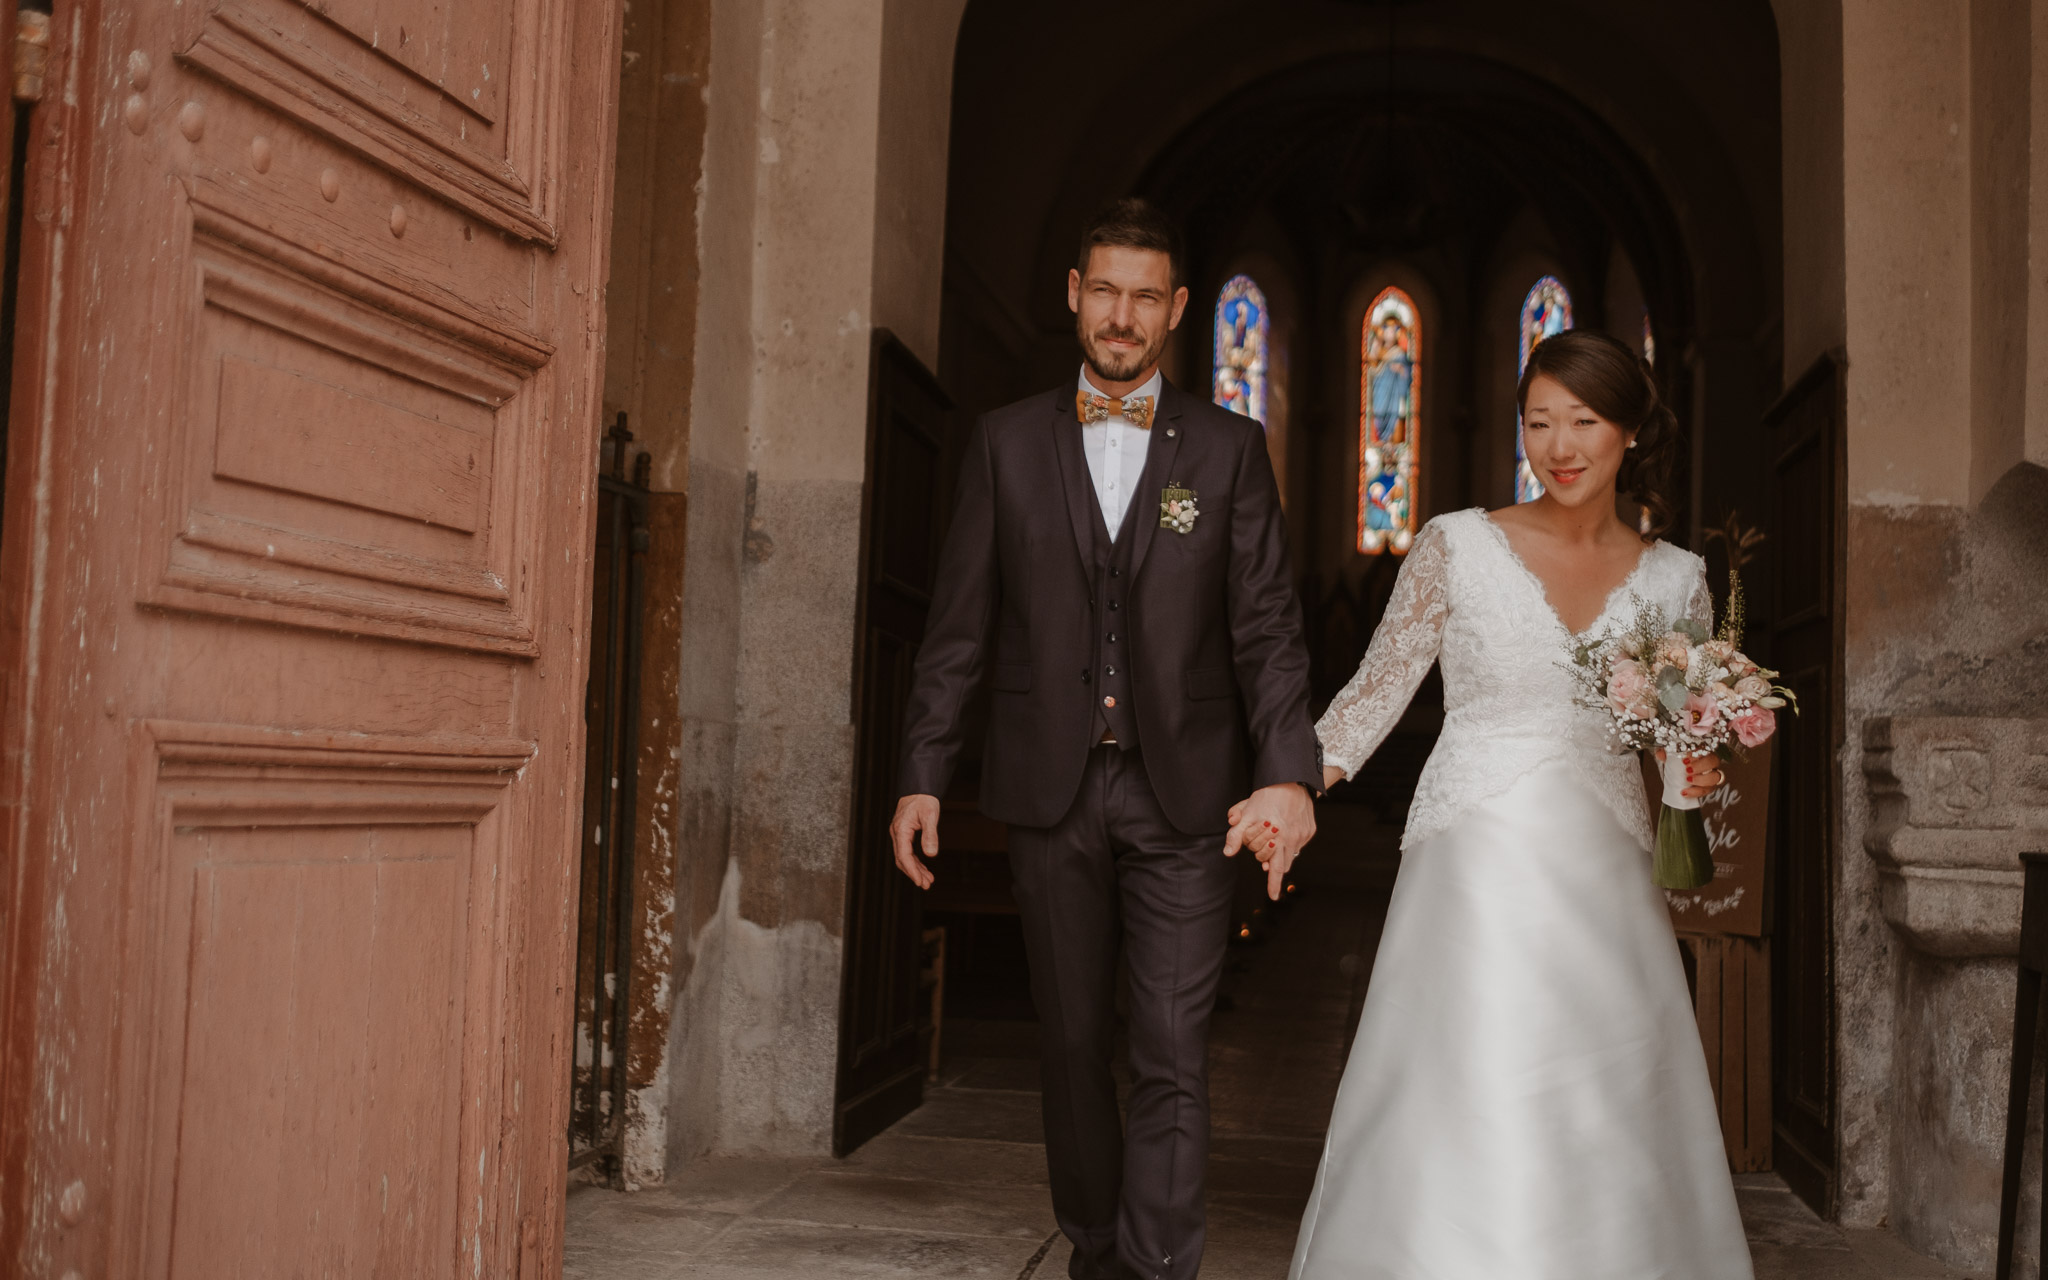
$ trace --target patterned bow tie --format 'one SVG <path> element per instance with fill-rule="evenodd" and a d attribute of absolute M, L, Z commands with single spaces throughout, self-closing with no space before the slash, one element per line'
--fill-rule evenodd
<path fill-rule="evenodd" d="M 1112 417 L 1120 416 L 1137 429 L 1148 431 L 1152 423 L 1155 398 L 1151 396 L 1132 396 L 1118 399 L 1077 389 L 1076 400 L 1076 412 L 1081 424 L 1086 424 L 1105 421 Z"/>

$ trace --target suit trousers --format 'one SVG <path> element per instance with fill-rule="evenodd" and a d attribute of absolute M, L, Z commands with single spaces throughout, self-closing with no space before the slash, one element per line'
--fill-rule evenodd
<path fill-rule="evenodd" d="M 1075 1247 L 1069 1273 L 1076 1280 L 1195 1276 L 1205 1240 L 1204 1179 L 1209 1140 L 1208 1031 L 1224 960 L 1235 866 L 1222 855 L 1223 833 L 1188 836 L 1169 822 L 1147 777 L 1140 752 L 1111 745 L 1092 750 L 1078 796 L 1057 826 L 1010 829 L 1010 856 L 1041 1031 L 1044 1129 L 1056 1220 Z M 1127 1024 L 1131 1087 L 1121 1123 L 1112 1071 L 1119 950 L 1128 981 Z"/>

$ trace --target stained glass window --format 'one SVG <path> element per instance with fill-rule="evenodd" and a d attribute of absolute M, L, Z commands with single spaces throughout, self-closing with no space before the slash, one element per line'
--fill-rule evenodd
<path fill-rule="evenodd" d="M 1571 298 L 1564 284 L 1554 276 L 1545 276 L 1536 281 L 1525 297 L 1520 314 L 1520 333 L 1517 378 L 1524 372 L 1533 347 L 1542 340 L 1573 327 Z M 1515 499 L 1518 503 L 1534 500 L 1544 493 L 1543 487 L 1527 463 L 1518 411 L 1517 417 Z"/>
<path fill-rule="evenodd" d="M 1265 295 L 1249 276 L 1237 275 L 1224 284 L 1215 311 L 1213 402 L 1265 424 L 1267 408 L 1268 350 L 1270 319 Z"/>
<path fill-rule="evenodd" d="M 1364 554 L 1403 553 L 1411 546 L 1416 529 L 1415 499 L 1418 479 L 1420 336 L 1419 314 L 1413 301 L 1403 290 L 1389 287 L 1376 295 L 1363 320 L 1361 343 L 1361 386 L 1358 548 Z"/>
<path fill-rule="evenodd" d="M 1645 310 L 1642 320 L 1642 352 L 1644 361 L 1654 367 L 1656 353 L 1653 329 L 1650 315 Z M 1646 507 L 1640 510 L 1638 524 L 1640 533 L 1646 538 L 1650 536 L 1652 525 L 1650 510 Z"/>

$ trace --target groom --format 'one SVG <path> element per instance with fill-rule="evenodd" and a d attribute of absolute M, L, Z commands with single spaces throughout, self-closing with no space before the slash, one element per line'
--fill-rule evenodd
<path fill-rule="evenodd" d="M 1204 1244 L 1204 1174 L 1208 1142 L 1207 1033 L 1224 956 L 1233 873 L 1226 859 L 1256 830 L 1272 891 L 1314 828 L 1311 792 L 1322 778 L 1308 707 L 1308 661 L 1289 572 L 1280 504 L 1261 426 L 1166 384 L 1156 366 L 1187 302 L 1179 240 L 1171 224 L 1143 200 L 1111 203 L 1087 224 L 1067 288 L 1085 361 L 1077 381 L 983 416 L 971 434 L 907 711 L 899 802 L 891 827 L 897 865 L 922 888 L 935 880 L 920 858 L 937 855 L 939 806 L 962 747 L 962 710 L 984 681 L 993 690 L 979 807 L 1010 826 L 1009 852 L 1041 1028 L 1044 1127 L 1056 1219 L 1073 1244 L 1074 1280 L 1194 1276 Z M 1119 951 L 1127 964 L 1130 1091 L 1123 1123 L 1111 1072 Z M 1236 828 L 1225 812 L 1251 792 Z"/>

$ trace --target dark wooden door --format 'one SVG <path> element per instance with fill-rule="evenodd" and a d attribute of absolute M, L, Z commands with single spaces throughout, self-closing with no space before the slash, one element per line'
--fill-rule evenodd
<path fill-rule="evenodd" d="M 0 583 L 0 858 L 8 877 L 7 998 L 0 1086 L 0 1274 L 45 1277 L 493 1277 L 560 1273 L 583 688 L 619 7 L 561 0 L 58 0 L 46 99 L 33 113 Z"/>
<path fill-rule="evenodd" d="M 942 466 L 950 401 L 912 352 L 886 331 L 876 331 L 872 355 L 869 459 L 863 523 L 859 680 L 854 711 L 858 733 L 845 926 L 840 1049 L 834 1143 L 840 1155 L 850 1151 L 920 1104 L 925 1067 L 919 1035 L 920 912 L 915 889 L 894 865 L 887 827 L 896 799 L 896 772 L 912 669 L 928 616 L 948 487 Z"/>
<path fill-rule="evenodd" d="M 1774 459 L 1770 481 L 1767 555 L 1769 658 L 1800 699 L 1800 715 L 1782 717 L 1777 746 L 1772 850 L 1774 896 L 1772 1004 L 1774 1162 L 1791 1188 L 1824 1216 L 1831 1216 L 1837 1192 L 1836 1027 L 1834 992 L 1834 901 L 1840 840 L 1838 763 L 1841 740 L 1843 452 L 1843 388 L 1839 358 L 1829 354 L 1807 371 L 1765 416 L 1766 437 Z"/>

